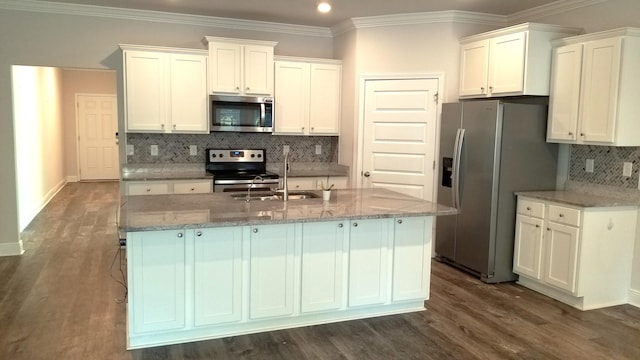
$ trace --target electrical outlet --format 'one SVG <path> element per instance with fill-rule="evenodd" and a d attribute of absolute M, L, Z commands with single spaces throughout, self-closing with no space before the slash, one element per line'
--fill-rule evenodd
<path fill-rule="evenodd" d="M 315 145 L 315 154 L 317 155 L 321 155 L 322 153 L 322 147 L 319 143 L 318 145 Z"/>
<path fill-rule="evenodd" d="M 593 173 L 594 171 L 594 159 L 586 159 L 586 163 L 585 170 L 587 173 Z"/>
<path fill-rule="evenodd" d="M 198 154 L 197 145 L 190 145 L 189 148 L 190 156 L 196 156 Z"/>
<path fill-rule="evenodd" d="M 128 144 L 126 147 L 126 153 L 129 157 L 130 156 L 134 155 L 134 145 Z"/>
<path fill-rule="evenodd" d="M 158 145 L 150 145 L 150 152 L 151 156 L 158 156 Z"/>
<path fill-rule="evenodd" d="M 289 153 L 290 149 L 289 145 L 283 145 L 283 155 Z"/>
<path fill-rule="evenodd" d="M 632 175 L 633 165 L 631 162 L 624 162 L 623 165 L 623 176 L 628 177 L 629 177 Z"/>

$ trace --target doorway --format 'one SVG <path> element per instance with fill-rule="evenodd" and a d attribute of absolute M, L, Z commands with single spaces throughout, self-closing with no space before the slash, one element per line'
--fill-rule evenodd
<path fill-rule="evenodd" d="M 360 186 L 364 188 L 385 188 L 430 201 L 434 200 L 434 174 L 437 144 L 437 132 L 438 96 L 440 84 L 440 76 L 426 77 L 371 79 L 364 79 L 364 98 L 362 106 L 363 122 L 361 141 L 362 151 Z"/>
<path fill-rule="evenodd" d="M 81 181 L 106 180 L 119 180 L 118 134 L 117 101 L 116 95 L 94 95 L 76 94 L 77 111 L 78 153 L 79 173 Z"/>

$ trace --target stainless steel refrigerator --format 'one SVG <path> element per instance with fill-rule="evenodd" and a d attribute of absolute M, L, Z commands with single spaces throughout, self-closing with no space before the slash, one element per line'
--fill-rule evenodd
<path fill-rule="evenodd" d="M 499 100 L 485 100 L 443 104 L 441 121 L 439 186 L 437 202 L 458 208 L 460 212 L 457 216 L 438 217 L 436 226 L 435 250 L 437 258 L 477 275 L 484 281 L 490 283 L 516 280 L 517 276 L 512 271 L 516 200 L 514 191 L 533 190 L 555 190 L 557 163 L 557 144 L 546 143 L 547 105 L 530 103 L 526 99 L 510 102 Z"/>

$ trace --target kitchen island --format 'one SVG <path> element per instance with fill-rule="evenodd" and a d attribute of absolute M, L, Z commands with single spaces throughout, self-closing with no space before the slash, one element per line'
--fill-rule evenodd
<path fill-rule="evenodd" d="M 334 190 L 329 202 L 318 198 L 288 201 L 270 200 L 265 201 L 236 199 L 226 193 L 146 196 L 122 196 L 119 230 L 126 234 L 128 291 L 128 349 L 194 341 L 287 328 L 423 310 L 429 292 L 432 222 L 434 216 L 456 214 L 454 209 L 381 189 Z"/>

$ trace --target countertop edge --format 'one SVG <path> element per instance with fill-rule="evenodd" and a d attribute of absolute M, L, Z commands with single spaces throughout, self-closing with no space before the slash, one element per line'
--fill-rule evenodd
<path fill-rule="evenodd" d="M 573 191 L 560 190 L 556 191 L 521 191 L 515 192 L 515 195 L 522 196 L 564 204 L 574 206 L 586 208 L 617 207 L 640 207 L 640 203 L 639 203 L 633 199 L 626 199 L 620 198 Z"/>

